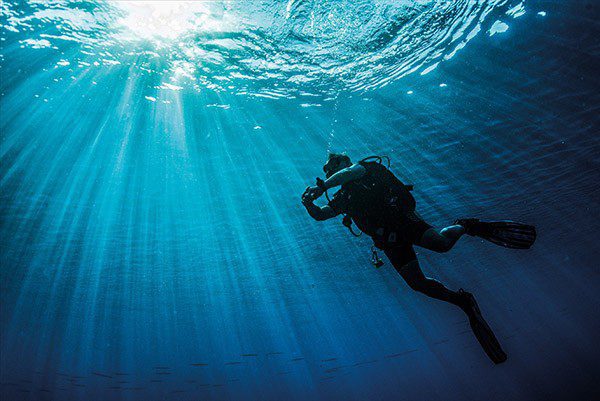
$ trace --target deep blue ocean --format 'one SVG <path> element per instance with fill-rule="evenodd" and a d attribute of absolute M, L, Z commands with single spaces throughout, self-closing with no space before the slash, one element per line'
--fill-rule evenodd
<path fill-rule="evenodd" d="M 589 400 L 600 398 L 600 226 L 600 5 L 594 1 L 473 0 L 441 1 L 344 0 L 150 1 L 4 1 L 0 5 L 0 216 L 1 262 L 0 399 L 7 400 Z M 328 152 L 346 152 L 354 161 L 373 154 L 390 156 L 392 172 L 413 185 L 419 212 L 431 224 L 442 227 L 461 217 L 517 220 L 536 225 L 539 239 L 530 251 L 507 249 L 467 236 L 447 255 L 417 249 L 423 271 L 453 289 L 471 290 L 508 355 L 508 362 L 496 366 L 484 355 L 460 309 L 411 291 L 387 260 L 379 270 L 370 265 L 370 238 L 355 238 L 341 225 L 341 217 L 321 223 L 310 219 L 300 201 L 301 193 L 319 177 Z"/>

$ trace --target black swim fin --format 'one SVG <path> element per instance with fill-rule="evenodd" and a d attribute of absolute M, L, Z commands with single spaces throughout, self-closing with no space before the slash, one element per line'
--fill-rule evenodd
<path fill-rule="evenodd" d="M 454 223 L 465 227 L 467 235 L 480 237 L 501 246 L 514 249 L 529 249 L 534 243 L 536 239 L 536 230 L 534 226 L 528 225 L 507 220 L 503 221 L 483 222 L 478 219 L 470 218 L 466 219 L 459 219 Z"/>
<path fill-rule="evenodd" d="M 496 364 L 504 363 L 507 359 L 507 356 L 493 332 L 483 317 L 476 301 L 473 295 L 460 289 L 459 292 L 465 302 L 464 309 L 468 316 L 471 328 L 476 338 L 489 358 Z"/>

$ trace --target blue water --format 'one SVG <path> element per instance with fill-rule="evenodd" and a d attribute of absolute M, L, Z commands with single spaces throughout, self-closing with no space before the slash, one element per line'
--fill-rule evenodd
<path fill-rule="evenodd" d="M 180 2 L 6 1 L 1 4 L 0 203 L 1 273 L 1 400 L 485 400 L 598 399 L 600 280 L 599 276 L 600 66 L 598 4 L 590 1 L 350 1 L 275 0 L 246 2 Z M 510 359 L 495 367 L 480 349 L 461 311 L 411 291 L 388 262 L 379 270 L 369 264 L 369 238 L 354 239 L 337 219 L 321 223 L 311 220 L 300 203 L 300 195 L 320 172 L 328 151 L 345 151 L 355 160 L 371 154 L 389 154 L 393 172 L 414 185 L 419 212 L 431 223 L 442 227 L 458 217 L 511 218 L 537 225 L 539 238 L 532 251 L 512 251 L 468 237 L 446 255 L 418 250 L 423 271 L 454 288 L 472 290 Z"/>

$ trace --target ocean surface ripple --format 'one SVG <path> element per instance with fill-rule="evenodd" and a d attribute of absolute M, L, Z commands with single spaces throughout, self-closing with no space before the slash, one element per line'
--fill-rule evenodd
<path fill-rule="evenodd" d="M 489 29 L 498 13 L 518 13 L 524 3 L 515 6 L 503 0 L 414 1 L 371 0 L 203 1 L 58 1 L 45 2 L 4 1 L 0 8 L 2 24 L 9 40 L 5 42 L 6 49 L 14 46 L 57 51 L 58 67 L 99 68 L 121 64 L 164 75 L 172 85 L 191 84 L 199 90 L 203 88 L 272 97 L 289 96 L 300 90 L 324 93 L 345 90 L 363 91 L 381 87 L 411 73 L 425 74 L 452 57 L 480 32 Z M 10 32 L 28 33 L 28 38 L 10 44 Z"/>

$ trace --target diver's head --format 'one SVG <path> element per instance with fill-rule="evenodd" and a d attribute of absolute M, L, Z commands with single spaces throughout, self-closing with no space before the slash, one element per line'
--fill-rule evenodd
<path fill-rule="evenodd" d="M 324 171 L 327 179 L 337 172 L 352 165 L 350 158 L 345 154 L 328 153 L 328 159 L 326 163 L 323 167 L 323 171 Z"/>

